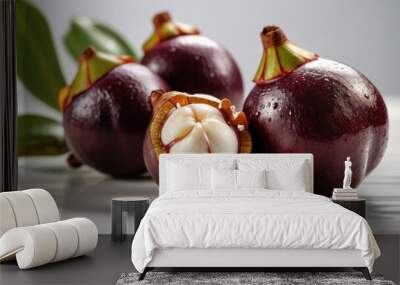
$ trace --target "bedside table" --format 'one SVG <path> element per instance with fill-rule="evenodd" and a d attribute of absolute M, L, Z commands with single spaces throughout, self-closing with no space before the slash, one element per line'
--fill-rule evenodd
<path fill-rule="evenodd" d="M 335 203 L 340 205 L 343 207 L 356 213 L 364 218 L 365 218 L 366 212 L 366 200 L 364 199 L 343 200 L 338 200 L 330 199 Z"/>
<path fill-rule="evenodd" d="M 133 214 L 134 218 L 134 235 L 138 228 L 140 223 L 146 212 L 150 204 L 150 198 L 146 197 L 136 197 L 124 197 L 112 198 L 111 208 L 112 218 L 112 241 L 120 242 L 126 239 L 126 235 L 127 225 L 128 222 L 126 218 L 128 213 Z M 126 212 L 126 215 L 123 213 Z"/>

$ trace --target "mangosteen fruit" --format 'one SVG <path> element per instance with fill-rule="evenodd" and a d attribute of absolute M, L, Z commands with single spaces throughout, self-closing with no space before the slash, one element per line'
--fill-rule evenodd
<path fill-rule="evenodd" d="M 246 117 L 243 112 L 237 112 L 229 99 L 225 98 L 221 100 L 213 96 L 202 94 L 191 95 L 187 93 L 177 92 L 176 91 L 166 92 L 161 90 L 152 92 L 150 99 L 153 110 L 153 115 L 146 133 L 145 141 L 143 145 L 143 152 L 146 168 L 153 178 L 158 182 L 158 175 L 159 155 L 165 153 L 250 153 L 252 144 L 250 135 L 247 129 L 248 125 Z"/>
<path fill-rule="evenodd" d="M 79 162 L 87 165 L 103 173 L 118 177 L 132 177 L 146 171 L 142 153 L 142 146 L 146 130 L 151 117 L 152 110 L 148 98 L 152 90 L 169 87 L 164 80 L 144 66 L 133 62 L 133 58 L 126 56 L 117 56 L 96 51 L 92 47 L 84 51 L 80 59 L 78 71 L 72 83 L 60 92 L 59 101 L 60 107 L 63 112 L 63 123 L 67 144 L 73 155 L 69 160 L 75 166 L 79 166 Z"/>
<path fill-rule="evenodd" d="M 229 98 L 237 108 L 241 108 L 244 100 L 243 85 L 241 74 L 237 64 L 229 52 L 223 47 L 214 41 L 206 37 L 199 34 L 199 30 L 195 27 L 172 20 L 169 12 L 163 12 L 158 14 L 153 18 L 154 32 L 143 45 L 144 56 L 141 62 L 165 80 L 170 86 L 172 90 L 177 90 L 193 94 L 196 93 L 211 94 L 218 98 Z"/>
<path fill-rule="evenodd" d="M 280 28 L 275 26 L 268 26 L 263 29 L 261 36 L 264 49 L 262 58 L 254 79 L 255 85 L 246 99 L 244 106 L 244 111 L 249 121 L 249 128 L 254 144 L 254 151 L 260 153 L 312 153 L 314 157 L 314 193 L 330 196 L 334 187 L 341 187 L 344 173 L 344 162 L 349 155 L 353 163 L 353 177 L 351 186 L 355 188 L 379 163 L 386 148 L 388 137 L 388 118 L 386 106 L 380 92 L 362 73 L 342 63 L 322 58 L 295 45 L 288 40 Z"/>

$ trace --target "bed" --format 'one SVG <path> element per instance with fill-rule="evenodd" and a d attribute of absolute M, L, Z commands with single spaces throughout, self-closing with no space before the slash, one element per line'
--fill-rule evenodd
<path fill-rule="evenodd" d="M 362 271 L 365 277 L 369 280 L 375 259 L 380 256 L 380 252 L 368 223 L 360 216 L 334 203 L 325 197 L 313 194 L 313 158 L 311 154 L 166 154 L 160 156 L 159 197 L 154 200 L 142 221 L 135 235 L 132 245 L 132 261 L 136 269 L 141 273 L 138 279 L 143 279 L 147 271 L 155 268 L 212 267 L 232 267 L 242 271 L 246 268 L 295 267 L 351 267 Z"/>

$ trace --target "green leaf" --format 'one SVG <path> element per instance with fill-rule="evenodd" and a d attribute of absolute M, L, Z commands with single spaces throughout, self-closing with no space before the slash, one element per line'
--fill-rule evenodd
<path fill-rule="evenodd" d="M 78 60 L 82 52 L 89 47 L 93 47 L 99 51 L 109 53 L 116 55 L 131 55 L 137 60 L 138 58 L 136 53 L 125 40 L 123 37 L 106 25 L 88 18 L 79 16 L 71 18 L 70 23 L 70 28 L 64 36 L 64 43 L 71 56 L 76 60 Z"/>
<path fill-rule="evenodd" d="M 18 152 L 20 156 L 45 155 L 58 155 L 66 153 L 68 150 L 63 135 L 63 129 L 60 123 L 52 119 L 38 115 L 30 114 L 19 115 L 17 124 L 18 128 Z"/>
<path fill-rule="evenodd" d="M 16 34 L 17 56 L 17 72 L 20 79 L 28 90 L 36 97 L 49 106 L 58 110 L 57 97 L 59 90 L 65 86 L 65 81 L 58 59 L 53 42 L 51 33 L 47 21 L 41 12 L 34 6 L 30 3 L 24 0 L 16 0 Z"/>

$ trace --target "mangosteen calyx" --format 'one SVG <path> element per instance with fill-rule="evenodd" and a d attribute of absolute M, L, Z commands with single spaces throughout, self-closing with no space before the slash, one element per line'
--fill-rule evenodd
<path fill-rule="evenodd" d="M 63 112 L 74 96 L 81 93 L 91 87 L 93 83 L 103 76 L 112 69 L 122 64 L 134 62 L 134 57 L 124 55 L 122 56 L 117 56 L 97 51 L 93 48 L 89 47 L 83 52 L 80 58 L 78 71 L 72 83 L 68 86 L 61 89 L 58 95 L 58 101 L 60 110 Z"/>
<path fill-rule="evenodd" d="M 160 12 L 153 17 L 154 32 L 145 42 L 143 45 L 143 51 L 146 53 L 158 44 L 169 39 L 179 36 L 184 35 L 195 35 L 199 34 L 199 30 L 195 27 L 190 25 L 178 22 L 173 20 L 168 12 Z"/>
<path fill-rule="evenodd" d="M 287 39 L 281 28 L 274 26 L 265 26 L 261 33 L 261 39 L 263 44 L 264 50 L 259 66 L 253 80 L 257 84 L 265 84 L 280 78 L 286 75 L 302 65 L 318 58 L 317 54 L 305 50 L 295 45 Z"/>

